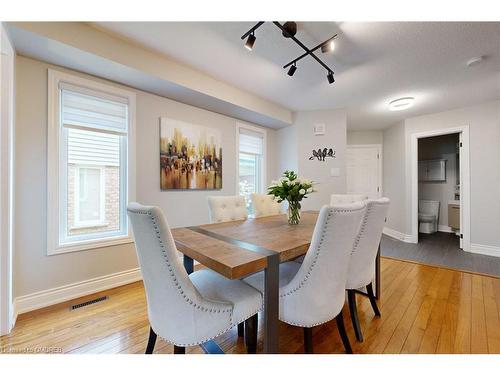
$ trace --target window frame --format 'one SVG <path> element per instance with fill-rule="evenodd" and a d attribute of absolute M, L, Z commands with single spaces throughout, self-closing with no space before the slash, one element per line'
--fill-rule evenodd
<path fill-rule="evenodd" d="M 102 248 L 121 244 L 132 243 L 131 227 L 126 212 L 127 203 L 135 200 L 135 142 L 136 96 L 134 92 L 108 84 L 52 69 L 48 69 L 48 109 L 47 176 L 47 255 L 54 255 L 71 252 Z M 124 173 L 120 177 L 122 186 L 126 186 L 126 197 L 120 199 L 120 209 L 124 216 L 124 221 L 127 226 L 127 230 L 125 234 L 112 233 L 108 236 L 104 235 L 97 238 L 77 239 L 71 242 L 61 242 L 60 235 L 61 224 L 66 218 L 66 210 L 61 208 L 61 198 L 67 199 L 65 191 L 61 192 L 61 181 L 67 180 L 66 170 L 67 158 L 64 146 L 65 142 L 64 128 L 61 123 L 60 111 L 61 107 L 60 83 L 67 83 L 81 88 L 121 97 L 126 99 L 128 103 L 128 132 L 126 137 L 122 137 L 124 147 L 120 148 L 120 159 L 126 161 L 126 166 L 122 169 Z"/>
<path fill-rule="evenodd" d="M 263 142 L 262 147 L 261 173 L 260 180 L 260 192 L 264 195 L 266 191 L 267 171 L 267 131 L 264 129 L 259 127 L 238 122 L 236 125 L 236 191 L 239 196 L 239 166 L 240 144 L 240 129 L 242 128 L 254 132 L 261 134 Z"/>

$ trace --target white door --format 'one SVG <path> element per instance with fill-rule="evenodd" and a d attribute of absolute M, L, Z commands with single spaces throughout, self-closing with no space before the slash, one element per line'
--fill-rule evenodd
<path fill-rule="evenodd" d="M 346 166 L 347 194 L 362 194 L 366 195 L 371 199 L 378 199 L 381 195 L 381 145 L 347 145 Z"/>

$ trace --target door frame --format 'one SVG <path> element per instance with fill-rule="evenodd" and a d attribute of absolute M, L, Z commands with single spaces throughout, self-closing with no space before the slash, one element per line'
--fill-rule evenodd
<path fill-rule="evenodd" d="M 359 148 L 377 148 L 378 156 L 378 171 L 379 169 L 378 182 L 379 186 L 378 197 L 379 198 L 383 196 L 383 154 L 382 152 L 383 150 L 383 145 L 381 144 L 348 144 L 346 149 L 354 148 L 352 149 Z M 347 189 L 347 183 L 346 185 L 346 190 L 348 194 L 350 193 Z"/>
<path fill-rule="evenodd" d="M 459 152 L 460 184 L 460 232 L 462 235 L 462 249 L 470 253 L 470 154 L 469 125 L 464 125 L 451 128 L 446 128 L 426 131 L 411 134 L 411 216 L 412 242 L 418 243 L 418 140 L 422 138 L 459 133 L 461 137 L 462 146 Z"/>
<path fill-rule="evenodd" d="M 16 320 L 13 301 L 13 254 L 14 210 L 13 204 L 14 198 L 14 106 L 15 84 L 14 80 L 15 60 L 15 52 L 4 24 L 0 22 L 0 36 L 1 40 L 0 61 L 0 74 L 4 69 L 8 72 L 7 82 L 1 82 L 1 88 L 7 91 L 7 95 L 2 96 L 1 110 L 0 148 L 2 152 L 0 156 L 0 178 L 1 182 L 0 195 L 0 308 L 0 336 L 10 333 Z"/>

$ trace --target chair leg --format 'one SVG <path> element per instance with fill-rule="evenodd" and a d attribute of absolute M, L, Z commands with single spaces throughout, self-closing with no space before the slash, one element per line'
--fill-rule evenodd
<path fill-rule="evenodd" d="M 153 330 L 151 326 L 149 336 L 147 347 L 145 353 L 146 354 L 152 354 L 154 350 L 155 342 L 156 344 L 157 335 Z"/>
<path fill-rule="evenodd" d="M 177 346 L 174 345 L 174 354 L 185 354 L 185 347 L 181 347 Z"/>
<path fill-rule="evenodd" d="M 347 354 L 352 354 L 352 349 L 350 344 L 349 339 L 345 330 L 344 322 L 343 320 L 342 311 L 340 311 L 336 318 L 337 327 Z"/>
<path fill-rule="evenodd" d="M 381 314 L 376 303 L 376 298 L 374 295 L 372 284 L 373 283 L 371 283 L 366 286 L 367 292 L 371 305 L 376 316 L 381 316 Z"/>
<path fill-rule="evenodd" d="M 239 323 L 237 327 L 238 337 L 244 337 L 245 324 L 246 323 L 242 322 L 240 323 Z"/>
<path fill-rule="evenodd" d="M 361 329 L 357 311 L 356 296 L 356 294 L 354 290 L 349 290 L 347 291 L 348 295 L 348 301 L 350 314 L 353 326 L 355 332 L 356 338 L 358 341 L 363 342 L 363 337 Z"/>
<path fill-rule="evenodd" d="M 313 354 L 313 350 L 312 331 L 312 327 L 304 327 L 304 343 L 305 353 L 308 354 Z"/>
<path fill-rule="evenodd" d="M 256 352 L 257 341 L 258 319 L 258 315 L 256 314 L 246 320 L 244 325 L 245 329 L 245 341 L 247 348 L 248 354 L 255 354 Z"/>

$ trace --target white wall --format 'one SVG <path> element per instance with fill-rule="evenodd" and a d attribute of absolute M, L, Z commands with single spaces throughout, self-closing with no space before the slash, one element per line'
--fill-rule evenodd
<path fill-rule="evenodd" d="M 387 227 L 409 235 L 411 231 L 411 157 L 409 153 L 412 134 L 425 131 L 468 125 L 470 129 L 470 174 L 471 248 L 490 247 L 500 254 L 500 186 L 500 101 L 497 100 L 469 107 L 433 114 L 411 118 L 384 130 L 384 186 L 385 194 L 392 200 Z"/>
<path fill-rule="evenodd" d="M 345 166 L 346 142 L 346 110 L 331 110 L 329 111 L 307 111 L 294 113 L 294 125 L 296 133 L 297 149 L 297 158 L 298 172 L 300 176 L 310 179 L 316 182 L 315 188 L 317 192 L 313 193 L 302 203 L 303 209 L 319 209 L 324 205 L 330 203 L 330 195 L 336 193 L 346 193 L 346 170 Z M 323 162 L 316 159 L 309 160 L 313 149 L 326 148 L 333 148 L 336 152 L 336 159 L 328 158 Z M 326 125 L 325 135 L 315 136 L 313 130 L 314 124 L 322 123 Z M 339 168 L 340 174 L 337 178 L 330 175 L 331 168 Z"/>
<path fill-rule="evenodd" d="M 347 145 L 353 145 L 374 144 L 383 144 L 383 130 L 376 130 L 372 131 L 366 130 L 368 131 L 347 131 Z"/>
<path fill-rule="evenodd" d="M 12 202 L 14 195 L 13 183 L 14 139 L 14 112 L 15 90 L 14 84 L 15 72 L 15 53 L 3 24 L 0 23 L 0 128 L 0 335 L 7 334 L 11 329 L 13 310 L 12 302 L 13 298 L 11 289 L 12 283 L 13 223 L 13 211 Z"/>
<path fill-rule="evenodd" d="M 207 196 L 214 194 L 227 195 L 236 193 L 235 119 L 144 92 L 131 89 L 137 94 L 136 145 L 136 199 L 141 202 L 160 206 L 164 211 L 171 227 L 199 224 L 208 222 Z M 137 264 L 135 252 L 132 244 L 50 256 L 46 256 L 47 136 L 47 71 L 49 67 L 65 71 L 65 69 L 24 57 L 16 57 L 16 101 L 16 130 L 17 134 L 15 146 L 16 160 L 16 197 L 15 202 L 16 218 L 14 272 L 14 296 L 20 296 L 135 268 Z M 159 180 L 159 119 L 164 116 L 221 129 L 223 137 L 223 189 L 219 191 L 179 191 L 161 192 Z M 275 131 L 268 129 L 268 180 L 274 179 L 277 167 L 273 164 L 276 160 Z M 75 73 L 88 78 L 99 79 L 79 73 Z"/>
<path fill-rule="evenodd" d="M 470 130 L 470 200 L 471 226 L 470 231 L 472 248 L 476 245 L 482 245 L 498 247 L 500 251 L 500 193 L 500 168 L 498 163 L 500 150 L 499 136 L 500 132 L 500 101 L 498 100 L 469 107 L 407 119 L 405 122 L 406 146 L 409 150 L 412 134 L 424 131 L 468 125 Z M 406 218 L 406 228 L 408 234 L 411 230 L 411 212 L 407 209 Z M 408 182 L 406 188 L 407 198 L 406 202 L 407 207 L 411 207 L 411 187 Z M 410 155 L 406 154 L 406 167 L 409 171 L 410 162 Z"/>
<path fill-rule="evenodd" d="M 405 143 L 404 122 L 400 122 L 384 130 L 383 135 L 383 184 L 384 196 L 388 197 L 391 201 L 390 207 L 387 219 L 386 227 L 404 234 L 406 230 L 405 215 L 406 205 L 405 194 Z"/>

